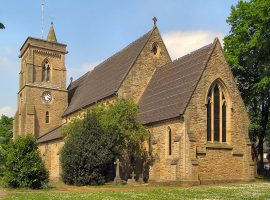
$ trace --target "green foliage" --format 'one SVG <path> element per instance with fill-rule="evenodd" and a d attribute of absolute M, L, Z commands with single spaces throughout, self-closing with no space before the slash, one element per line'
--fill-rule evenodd
<path fill-rule="evenodd" d="M 62 173 L 63 181 L 68 184 L 83 185 L 94 185 L 103 184 L 105 181 L 105 171 L 108 163 L 113 161 L 112 150 L 113 146 L 112 145 L 110 136 L 106 130 L 100 125 L 99 121 L 98 113 L 94 111 L 88 112 L 83 120 L 78 120 L 71 122 L 68 128 L 65 128 L 64 132 L 69 132 L 65 141 L 65 144 L 61 152 L 60 160 L 62 167 Z"/>
<path fill-rule="evenodd" d="M 6 170 L 4 174 L 4 178 L 3 179 L 6 185 L 6 186 L 14 188 L 28 188 L 37 189 L 42 187 L 44 183 L 48 182 L 48 172 L 46 171 L 44 163 L 41 158 L 38 151 L 38 145 L 34 138 L 30 135 L 22 137 L 18 137 L 12 142 L 11 146 L 8 150 L 6 165 Z"/>
<path fill-rule="evenodd" d="M 110 104 L 103 113 L 101 120 L 101 122 L 105 128 L 109 130 L 111 134 L 115 135 L 116 141 L 116 152 L 118 157 L 126 150 L 131 157 L 141 157 L 145 151 L 142 151 L 142 142 L 146 140 L 149 136 L 148 132 L 142 124 L 136 120 L 136 115 L 138 111 L 137 105 L 130 100 L 125 100 L 121 99 L 114 104 Z"/>
<path fill-rule="evenodd" d="M 0 21 L 0 29 L 4 29 L 5 27 Z"/>
<path fill-rule="evenodd" d="M 83 119 L 79 120 L 75 120 L 65 127 L 62 132 L 66 137 L 65 144 L 61 152 L 60 160 L 61 162 L 63 172 L 62 173 L 63 181 L 68 184 L 83 185 L 95 185 L 102 184 L 110 178 L 111 178 L 109 172 L 112 172 L 113 168 L 113 163 L 116 157 L 124 159 L 124 155 L 131 163 L 135 163 L 137 159 L 142 158 L 145 154 L 141 144 L 148 137 L 148 133 L 144 127 L 140 123 L 136 121 L 135 117 L 137 112 L 137 106 L 132 101 L 126 100 L 119 100 L 113 104 L 108 105 L 100 104 L 89 110 Z"/>
<path fill-rule="evenodd" d="M 2 115 L 0 119 L 0 177 L 2 177 L 5 169 L 5 164 L 7 155 L 7 151 L 12 139 L 13 118 Z"/>
<path fill-rule="evenodd" d="M 263 142 L 269 130 L 270 86 L 270 6 L 270 0 L 252 0 L 250 1 L 239 1 L 236 6 L 232 6 L 230 15 L 227 20 L 231 27 L 230 34 L 224 38 L 224 47 L 226 56 L 237 82 L 243 98 L 248 110 L 251 122 L 250 131 L 250 137 L 253 143 L 253 155 L 256 160 L 259 153 L 261 162 L 259 168 L 263 167 L 262 159 L 263 153 Z"/>

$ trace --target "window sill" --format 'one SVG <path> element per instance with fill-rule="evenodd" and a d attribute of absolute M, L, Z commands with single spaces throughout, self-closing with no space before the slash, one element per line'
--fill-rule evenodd
<path fill-rule="evenodd" d="M 225 143 L 206 143 L 206 148 L 211 149 L 224 149 L 231 150 L 234 148 L 230 145 Z"/>

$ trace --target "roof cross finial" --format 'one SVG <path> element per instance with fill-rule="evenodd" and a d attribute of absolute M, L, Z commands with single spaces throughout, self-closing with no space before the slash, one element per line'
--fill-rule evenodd
<path fill-rule="evenodd" d="M 154 23 L 154 26 L 156 26 L 157 19 L 154 15 L 154 18 L 152 19 Z"/>

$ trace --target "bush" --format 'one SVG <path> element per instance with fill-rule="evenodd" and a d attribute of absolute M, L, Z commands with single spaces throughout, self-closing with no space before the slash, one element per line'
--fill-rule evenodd
<path fill-rule="evenodd" d="M 99 121 L 99 115 L 96 111 L 91 111 L 85 116 L 84 120 L 77 120 L 72 123 L 67 127 L 65 129 L 66 132 L 71 132 L 67 136 L 64 147 L 62 148 L 61 153 L 60 159 L 62 167 L 62 177 L 64 182 L 68 184 L 81 185 L 99 185 L 105 183 L 106 170 L 109 165 L 113 162 L 113 144 L 112 139 L 108 131 L 102 127 Z"/>
<path fill-rule="evenodd" d="M 2 115 L 0 118 L 0 178 L 2 178 L 4 172 L 6 167 L 5 165 L 7 156 L 7 151 L 12 140 L 12 135 L 13 135 L 12 131 L 13 125 L 13 118 Z"/>
<path fill-rule="evenodd" d="M 42 187 L 44 183 L 48 183 L 48 173 L 38 151 L 38 145 L 34 138 L 30 135 L 22 137 L 17 137 L 12 143 L 10 148 L 9 148 L 7 153 L 6 170 L 4 173 L 4 177 L 3 179 L 6 186 L 14 188 L 26 188 L 37 189 Z"/>
<path fill-rule="evenodd" d="M 83 185 L 95 185 L 102 184 L 106 181 L 113 179 L 114 171 L 114 161 L 117 157 L 130 168 L 135 166 L 137 161 L 144 159 L 142 158 L 146 153 L 142 147 L 142 143 L 148 136 L 148 131 L 135 119 L 137 112 L 137 105 L 128 100 L 120 100 L 107 106 L 100 104 L 89 110 L 83 120 L 75 120 L 65 127 L 62 132 L 66 137 L 65 144 L 61 152 L 60 160 L 62 167 L 62 177 L 64 182 L 68 184 Z M 127 174 L 123 174 L 123 178 L 127 178 L 134 169 L 123 169 Z"/>

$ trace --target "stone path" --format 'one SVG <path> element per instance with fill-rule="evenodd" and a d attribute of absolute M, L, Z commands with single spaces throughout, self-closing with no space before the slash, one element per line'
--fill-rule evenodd
<path fill-rule="evenodd" d="M 1 187 L 0 189 L 0 198 L 1 198 L 7 195 L 7 194 Z"/>

